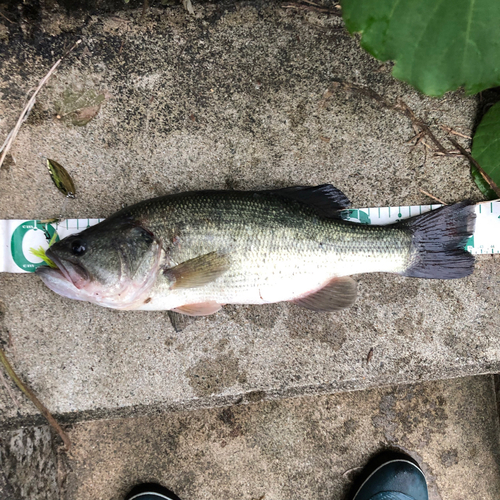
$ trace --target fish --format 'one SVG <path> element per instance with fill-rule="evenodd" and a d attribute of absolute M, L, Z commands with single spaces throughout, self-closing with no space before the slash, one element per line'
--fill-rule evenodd
<path fill-rule="evenodd" d="M 394 273 L 408 277 L 428 279 L 454 279 L 466 277 L 474 271 L 474 257 L 464 249 L 467 240 L 474 233 L 475 207 L 467 200 L 386 226 L 366 225 L 343 220 L 340 212 L 351 204 L 346 195 L 329 183 L 318 186 L 301 186 L 259 191 L 195 191 L 168 195 L 140 202 L 124 208 L 98 224 L 54 243 L 45 254 L 57 267 L 40 266 L 35 272 L 51 290 L 67 298 L 86 301 L 110 308 L 126 310 L 165 310 L 193 316 L 215 314 L 224 304 L 261 304 L 291 302 L 314 311 L 331 312 L 350 307 L 356 299 L 357 283 L 351 276 L 363 273 Z"/>

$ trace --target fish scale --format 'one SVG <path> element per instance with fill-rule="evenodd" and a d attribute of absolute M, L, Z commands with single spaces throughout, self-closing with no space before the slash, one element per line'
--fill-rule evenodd
<path fill-rule="evenodd" d="M 300 203 L 281 198 L 242 192 L 230 192 L 225 199 L 220 199 L 220 193 L 195 193 L 186 195 L 180 200 L 174 196 L 159 200 L 157 209 L 148 202 L 144 209 L 140 204 L 128 213 L 139 219 L 144 212 L 155 214 L 145 226 L 164 242 L 169 240 L 174 232 L 180 241 L 170 252 L 169 256 L 174 263 L 184 262 L 201 254 L 215 251 L 230 255 L 231 266 L 225 274 L 212 283 L 196 289 L 169 290 L 170 282 L 158 280 L 150 295 L 152 299 L 140 309 L 172 309 L 188 302 L 202 302 L 213 300 L 222 303 L 248 303 L 255 304 L 291 300 L 317 288 L 332 278 L 365 272 L 400 272 L 407 267 L 410 256 L 411 236 L 407 230 L 390 227 L 363 226 L 330 218 L 319 217 L 313 209 Z"/>

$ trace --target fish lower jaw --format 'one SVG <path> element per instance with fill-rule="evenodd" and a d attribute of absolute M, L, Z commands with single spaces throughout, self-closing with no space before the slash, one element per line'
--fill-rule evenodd
<path fill-rule="evenodd" d="M 89 302 L 103 307 L 122 310 L 136 309 L 149 297 L 149 288 L 142 286 L 135 286 L 131 284 L 121 290 L 104 290 L 102 286 L 90 284 L 83 288 L 78 288 L 58 269 L 54 269 L 46 267 L 40 267 L 37 273 L 47 287 L 57 294 L 70 299 Z"/>

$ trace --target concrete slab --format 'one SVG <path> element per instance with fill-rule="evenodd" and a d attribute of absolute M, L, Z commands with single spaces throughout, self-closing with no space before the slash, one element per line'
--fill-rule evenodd
<path fill-rule="evenodd" d="M 137 481 L 159 481 L 172 489 L 184 500 L 199 499 L 342 500 L 356 475 L 372 454 L 388 447 L 406 450 L 419 461 L 428 479 L 431 500 L 497 500 L 500 496 L 498 417 L 492 376 L 485 376 L 317 397 L 307 397 L 214 409 L 172 413 L 155 416 L 79 423 L 68 430 L 75 447 L 68 457 L 59 455 L 51 469 L 45 464 L 47 488 L 57 484 L 59 489 L 50 496 L 39 493 L 19 498 L 62 500 L 120 500 Z M 18 430 L 4 433 L 3 466 L 11 485 L 17 492 L 24 476 L 31 485 L 39 467 L 27 448 L 18 445 L 34 431 Z"/>
<path fill-rule="evenodd" d="M 2 39 L 0 135 L 5 136 L 14 124 L 29 89 L 33 88 L 57 57 L 79 37 L 83 47 L 71 55 L 45 89 L 12 149 L 13 160 L 0 173 L 0 218 L 107 216 L 122 206 L 156 195 L 190 189 L 221 188 L 251 189 L 330 182 L 348 193 L 356 207 L 428 203 L 419 187 L 447 201 L 479 197 L 463 159 L 435 157 L 421 146 L 413 149 L 406 143 L 415 133 L 407 118 L 364 95 L 337 87 L 339 81 L 353 82 L 374 90 L 394 103 L 399 97 L 430 123 L 450 126 L 467 135 L 473 123 L 477 101 L 458 92 L 438 100 L 424 97 L 390 77 L 390 64 L 382 65 L 363 52 L 345 31 L 339 18 L 317 13 L 297 13 L 271 1 L 196 5 L 196 15 L 190 18 L 181 7 L 153 8 L 143 24 L 138 9 L 110 13 L 67 11 L 55 2 L 34 8 L 28 23 L 5 23 L 7 36 Z M 14 367 L 54 413 L 97 416 L 153 411 L 157 408 L 215 406 L 237 401 L 349 390 L 381 385 L 500 371 L 499 305 L 493 294 L 499 284 L 498 257 L 480 257 L 473 277 L 453 282 L 430 282 L 379 275 L 358 276 L 359 298 L 353 309 L 336 314 L 313 314 L 291 305 L 227 307 L 216 315 L 190 324 L 180 335 L 174 332 L 165 313 L 118 312 L 63 299 L 48 290 L 32 275 L 0 276 L 0 298 L 3 302 L 2 337 Z M 67 98 L 84 91 L 106 96 L 96 117 L 84 127 L 77 126 L 60 110 Z M 65 201 L 52 184 L 42 160 L 47 156 L 58 161 L 74 176 L 78 198 Z M 0 419 L 5 427 L 37 412 L 28 404 L 15 405 L 0 384 Z"/>
<path fill-rule="evenodd" d="M 7 500 L 62 500 L 61 480 L 63 476 L 59 474 L 60 470 L 59 464 L 62 460 L 57 458 L 57 442 L 49 427 L 45 426 L 23 428 L 0 434 L 0 498 Z"/>

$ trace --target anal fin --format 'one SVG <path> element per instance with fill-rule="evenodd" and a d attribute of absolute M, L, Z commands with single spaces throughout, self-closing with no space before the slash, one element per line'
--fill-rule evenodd
<path fill-rule="evenodd" d="M 334 278 L 323 287 L 316 291 L 293 300 L 292 302 L 298 305 L 314 311 L 331 312 L 336 311 L 350 307 L 355 302 L 357 291 L 357 286 L 355 281 L 351 277 L 347 277 Z"/>
<path fill-rule="evenodd" d="M 179 307 L 173 309 L 175 312 L 191 316 L 204 316 L 213 314 L 220 310 L 222 306 L 218 303 L 214 301 L 209 301 L 204 303 L 190 304 Z"/>

